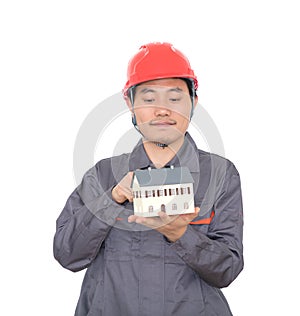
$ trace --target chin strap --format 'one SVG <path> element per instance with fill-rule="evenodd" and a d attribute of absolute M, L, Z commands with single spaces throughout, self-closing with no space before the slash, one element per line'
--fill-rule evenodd
<path fill-rule="evenodd" d="M 165 148 L 169 146 L 166 144 L 161 143 L 157 142 L 153 142 L 155 145 L 163 149 L 165 149 Z"/>
<path fill-rule="evenodd" d="M 149 141 L 151 142 L 160 148 L 165 149 L 167 146 L 168 148 L 168 145 L 163 143 L 153 141 Z M 143 138 L 145 138 L 141 131 L 140 130 L 135 122 L 135 116 L 133 116 L 132 119 L 133 124 L 135 129 L 141 134 Z"/>

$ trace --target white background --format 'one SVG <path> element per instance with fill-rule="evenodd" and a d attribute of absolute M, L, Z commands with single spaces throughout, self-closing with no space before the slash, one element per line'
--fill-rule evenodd
<path fill-rule="evenodd" d="M 300 54 L 299 33 L 300 25 L 298 1 L 237 1 L 155 1 L 29 1 L 1 1 L 0 8 L 1 58 L 0 62 L 1 194 L 1 315 L 25 315 L 64 316 L 73 315 L 84 272 L 75 274 L 60 267 L 52 255 L 52 241 L 55 230 L 55 222 L 67 198 L 76 186 L 73 173 L 73 150 L 79 128 L 90 111 L 104 99 L 120 91 L 125 83 L 127 62 L 142 44 L 152 41 L 166 41 L 172 43 L 187 55 L 199 79 L 199 101 L 213 119 L 222 136 L 226 157 L 233 161 L 241 174 L 245 217 L 244 243 L 245 249 L 245 268 L 238 278 L 224 292 L 235 316 L 272 315 L 300 315 L 297 287 L 299 283 L 299 205 L 296 199 L 299 195 L 299 112 Z M 119 136 L 117 129 L 111 136 L 111 141 L 117 142 Z"/>

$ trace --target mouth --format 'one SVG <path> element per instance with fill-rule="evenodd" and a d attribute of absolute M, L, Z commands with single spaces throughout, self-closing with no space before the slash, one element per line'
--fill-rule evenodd
<path fill-rule="evenodd" d="M 176 125 L 176 121 L 172 120 L 163 120 L 159 119 L 161 120 L 154 120 L 150 121 L 149 125 L 150 124 L 152 126 L 171 126 Z"/>

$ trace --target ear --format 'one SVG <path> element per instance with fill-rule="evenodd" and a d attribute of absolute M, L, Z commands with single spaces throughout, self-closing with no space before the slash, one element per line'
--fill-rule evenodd
<path fill-rule="evenodd" d="M 132 114 L 133 114 L 133 109 L 132 104 L 129 97 L 127 96 L 125 96 L 124 99 L 128 107 Z"/>
<path fill-rule="evenodd" d="M 195 109 L 198 103 L 198 96 L 195 96 L 194 99 L 194 109 Z"/>

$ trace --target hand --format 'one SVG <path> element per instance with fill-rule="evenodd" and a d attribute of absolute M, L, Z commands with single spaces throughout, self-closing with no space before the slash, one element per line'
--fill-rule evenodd
<path fill-rule="evenodd" d="M 196 206 L 195 212 L 190 214 L 172 215 L 168 215 L 164 212 L 158 212 L 159 217 L 143 217 L 135 215 L 130 215 L 127 222 L 135 222 L 156 230 L 164 235 L 169 241 L 174 242 L 178 240 L 185 232 L 190 222 L 199 214 L 200 208 Z"/>
<path fill-rule="evenodd" d="M 125 202 L 127 199 L 130 203 L 131 202 L 133 201 L 133 197 L 131 188 L 131 184 L 133 175 L 133 172 L 128 172 L 126 176 L 113 188 L 112 193 L 112 197 L 117 203 L 121 204 Z"/>

